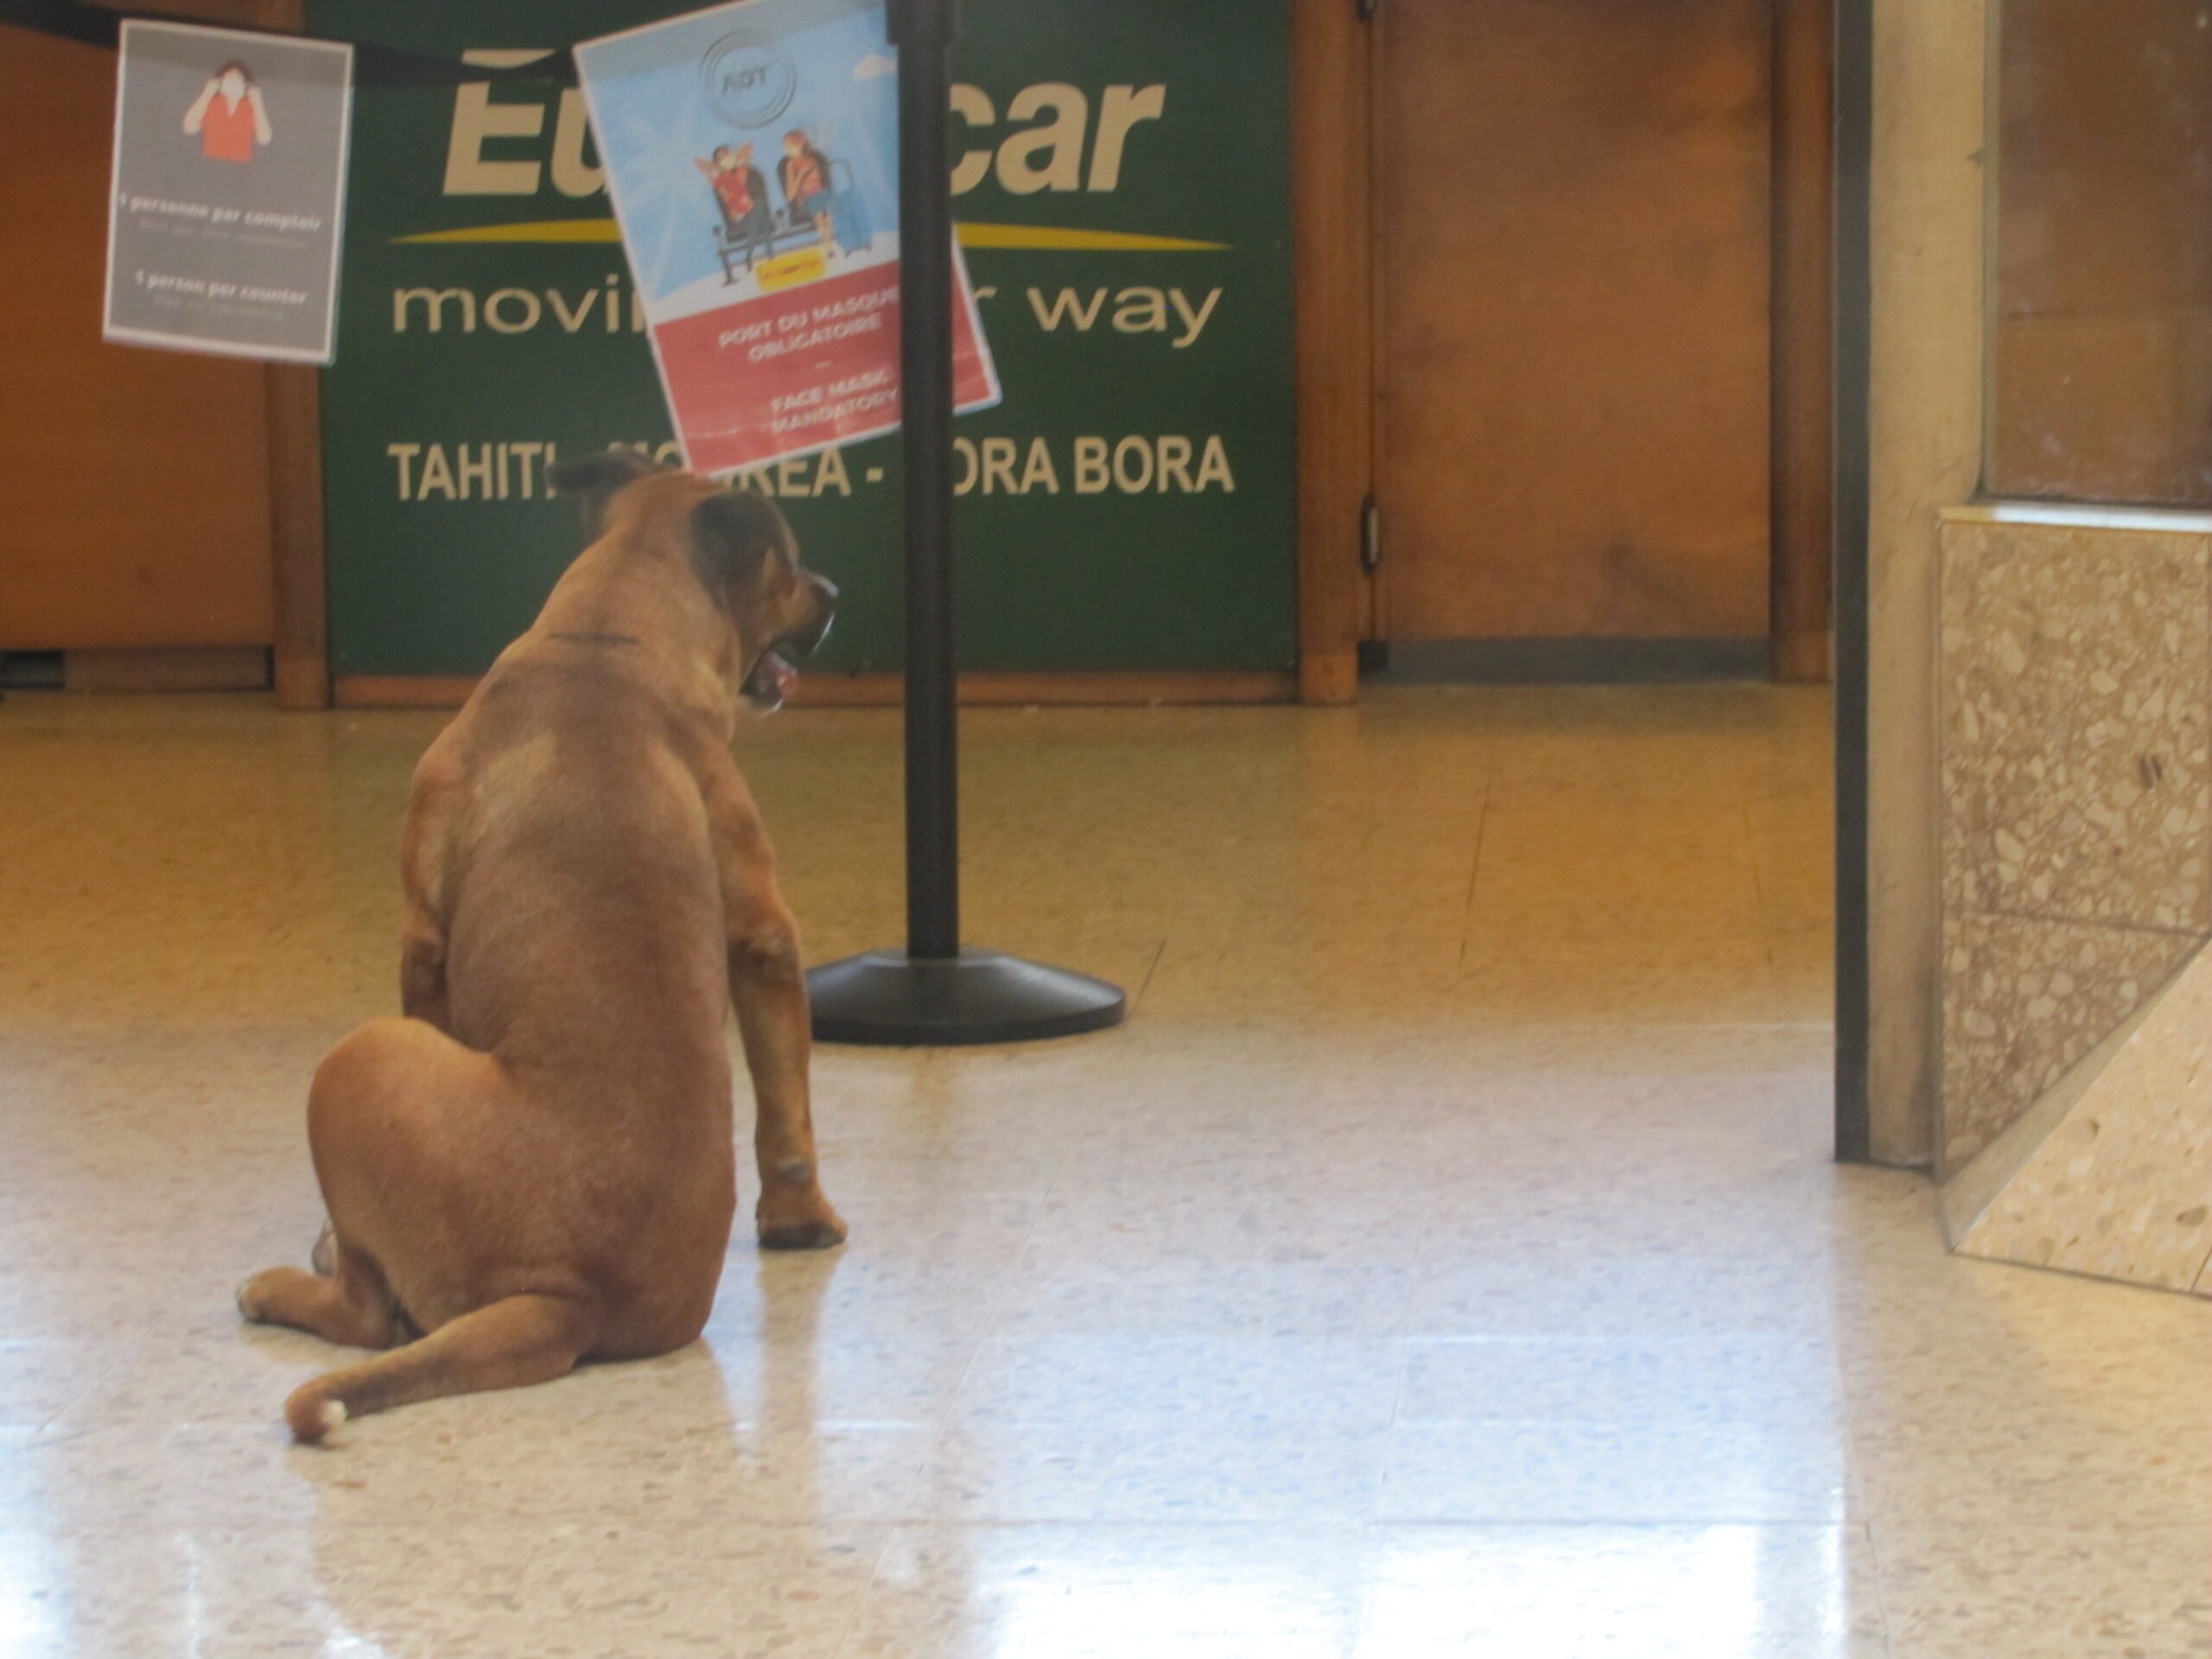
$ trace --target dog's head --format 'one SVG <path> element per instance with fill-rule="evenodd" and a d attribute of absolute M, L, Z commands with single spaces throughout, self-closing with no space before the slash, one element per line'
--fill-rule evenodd
<path fill-rule="evenodd" d="M 780 708 L 798 680 L 798 667 L 823 644 L 832 626 L 839 592 L 832 582 L 801 565 L 796 538 L 774 503 L 751 492 L 723 489 L 707 496 L 691 512 L 691 562 L 701 580 L 733 620 L 743 653 L 739 682 L 744 699 L 763 713 Z"/>
<path fill-rule="evenodd" d="M 798 679 L 798 666 L 817 649 L 830 632 L 839 591 L 829 580 L 804 568 L 791 528 L 772 501 L 750 492 L 727 488 L 658 465 L 633 451 L 611 450 L 563 461 L 548 476 L 557 492 L 582 498 L 587 540 L 596 541 L 605 531 L 620 497 L 650 479 L 652 498 L 645 510 L 683 515 L 680 531 L 691 570 L 733 626 L 738 659 L 734 678 L 745 702 L 764 714 L 780 707 Z"/>

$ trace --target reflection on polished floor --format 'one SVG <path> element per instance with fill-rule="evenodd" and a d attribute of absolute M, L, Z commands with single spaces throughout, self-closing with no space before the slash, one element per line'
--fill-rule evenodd
<path fill-rule="evenodd" d="M 796 1659 L 1430 1659 L 1430 1656 L 2002 1659 L 2212 1652 L 2212 1445 L 2202 1406 L 2212 1306 L 1945 1255 L 1922 1179 L 1827 1162 L 1827 703 L 1818 694 L 1748 687 L 1391 692 L 1354 711 L 989 711 L 968 723 L 970 934 L 1122 979 L 1137 1009 L 1125 1031 L 1034 1051 L 818 1057 L 828 1185 L 855 1233 L 834 1256 L 732 1259 L 709 1341 L 667 1359 L 352 1424 L 328 1453 L 288 1446 L 277 1406 L 333 1350 L 236 1321 L 230 1291 L 248 1269 L 304 1255 L 321 1219 L 301 1128 L 304 1082 L 323 1046 L 392 1002 L 396 810 L 435 715 L 276 716 L 251 700 L 9 700 L 0 710 L 0 1644 L 7 1656 L 785 1655 Z M 817 958 L 893 939 L 900 919 L 895 718 L 789 715 L 741 740 Z"/>

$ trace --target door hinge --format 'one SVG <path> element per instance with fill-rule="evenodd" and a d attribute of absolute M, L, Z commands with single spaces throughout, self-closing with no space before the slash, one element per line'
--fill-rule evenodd
<path fill-rule="evenodd" d="M 1383 556 L 1383 529 L 1382 511 L 1376 497 L 1370 493 L 1364 499 L 1361 511 L 1360 541 L 1360 563 L 1363 571 L 1372 574 L 1379 569 Z"/>

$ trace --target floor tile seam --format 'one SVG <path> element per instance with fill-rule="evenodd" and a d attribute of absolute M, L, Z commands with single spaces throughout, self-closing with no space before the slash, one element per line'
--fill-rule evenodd
<path fill-rule="evenodd" d="M 1135 991 L 1128 999 L 1126 1027 L 1134 1027 L 1144 1009 L 1144 999 L 1152 984 L 1169 944 L 1169 939 L 1164 936 L 1153 950 L 1142 977 Z"/>
<path fill-rule="evenodd" d="M 1181 1516 L 1138 1521 L 1107 1518 L 1080 1520 L 1019 1518 L 1003 1520 L 950 1516 L 861 1523 L 893 1529 L 991 1531 L 1075 1529 L 1085 1530 L 1205 1531 L 1247 1530 L 1281 1533 L 1336 1532 L 1343 1533 L 1450 1529 L 1471 1531 L 1536 1529 L 1571 1531 L 1600 1528 L 1634 1531 L 1699 1531 L 1715 1525 L 1736 1525 L 1765 1531 L 1844 1534 L 1864 1531 L 1866 1523 L 1858 1520 L 1797 1519 L 1746 1522 L 1714 1522 L 1701 1518 L 1623 1521 L 1552 1516 L 1527 1519 L 1406 1520 L 1372 1518 L 1252 1519 L 1244 1517 Z M 797 1528 L 816 1524 L 811 1522 L 779 1523 Z"/>
<path fill-rule="evenodd" d="M 1846 1530 L 1853 1523 L 1848 1516 L 1718 1512 L 1700 1512 L 1693 1508 L 1669 1516 L 1633 1512 L 1581 1515 L 1549 1513 L 1520 1515 L 1513 1513 L 1412 1515 L 1391 1511 L 1386 1503 L 1379 1503 L 1370 1524 L 1389 1527 L 1423 1526 L 1528 1529 L 1539 1527 L 1595 1528 L 1619 1530 L 1670 1529 L 1707 1530 L 1721 1527 L 1764 1532 L 1789 1529 L 1815 1532 Z"/>
<path fill-rule="evenodd" d="M 1821 1357 L 1840 1362 L 1840 1350 L 1832 1337 L 1817 1332 L 1736 1331 L 1717 1326 L 1674 1332 L 1657 1328 L 1625 1331 L 1572 1330 L 1529 1332 L 1489 1331 L 1407 1336 L 1408 1342 L 1433 1350 L 1488 1348 L 1497 1351 L 1514 1348 L 1606 1349 L 1632 1352 L 1660 1351 L 1669 1356 L 1688 1351 L 1707 1351 L 1724 1345 L 1766 1351 L 1777 1357 L 1796 1359 Z M 1829 1373 L 1840 1381 L 1840 1363 Z"/>
<path fill-rule="evenodd" d="M 98 1402 L 108 1379 L 118 1375 L 147 1344 L 143 1336 L 136 1336 L 124 1345 L 124 1351 L 107 1360 L 91 1381 L 73 1394 L 67 1404 L 48 1412 L 43 1421 L 19 1427 L 29 1427 L 33 1441 L 71 1413 Z M 0 1347 L 92 1347 L 86 1338 L 74 1338 L 71 1336 L 35 1336 L 31 1338 L 0 1343 Z M 7 1462 L 9 1450 L 0 1446 L 0 1465 Z M 3 1427 L 18 1427 L 15 1425 L 0 1425 Z"/>
<path fill-rule="evenodd" d="M 1863 1577 L 1871 1586 L 1877 1630 L 1885 1656 L 1893 1656 L 1896 1650 L 1888 1599 L 1887 1576 L 1882 1567 L 1880 1549 L 1875 1539 L 1872 1519 L 1860 1515 L 1840 1527 L 1847 1551 L 1850 1548 L 1850 1535 L 1855 1533 L 1866 1554 L 1867 1570 Z M 1853 1576 L 1847 1563 L 1845 1570 L 1845 1588 L 1849 1589 Z"/>
<path fill-rule="evenodd" d="M 389 1605 L 388 1596 L 380 1599 L 365 1579 L 356 1580 L 350 1591 L 342 1588 L 334 1596 L 319 1571 L 315 1580 L 327 1605 L 342 1624 L 350 1624 L 355 1618 L 382 1612 Z M 527 1582 L 540 1560 L 547 1558 L 550 1547 L 545 1522 L 537 1520 L 530 1527 L 526 1548 L 518 1564 L 512 1566 L 498 1588 L 508 1588 Z M 481 1516 L 464 1516 L 464 1522 L 473 1534 L 490 1530 L 505 1535 L 522 1529 L 495 1524 L 488 1528 Z M 442 1518 L 442 1508 L 423 1511 L 422 1519 Z M 479 1599 L 486 1592 L 484 1585 L 474 1584 L 469 1593 Z M 415 1526 L 393 1529 L 406 1535 L 419 1531 L 419 1522 Z M 318 1516 L 316 1526 L 323 1524 Z"/>
<path fill-rule="evenodd" d="M 2025 1437 L 2024 1450 L 2035 1450 L 2053 1433 L 2075 1430 L 2097 1444 L 2135 1433 L 2190 1433 L 2189 1409 L 2160 1396 L 2127 1395 L 2114 1389 L 2102 1389 L 2093 1400 L 2041 1398 L 2024 1408 L 2015 1400 L 2013 1415 L 1991 1413 L 1963 1424 L 1955 1414 L 1941 1432 L 1929 1426 L 1925 1408 L 1916 1410 L 1878 1387 L 1858 1387 L 1847 1400 L 1854 1433 L 1891 1443 L 1942 1432 L 1954 1440 L 1971 1437 L 1986 1445 L 1992 1438 Z M 1936 1402 L 1948 1414 L 1970 1402 L 1952 1395 Z M 2202 1456 L 2203 1442 L 2192 1435 L 2191 1453 Z M 2162 1411 L 2171 1414 L 2170 1423 L 2155 1421 Z"/>
<path fill-rule="evenodd" d="M 1845 1436 L 1844 1412 L 1840 1406 L 1831 1412 L 1816 1408 L 1803 1414 L 1783 1413 L 1770 1415 L 1729 1411 L 1671 1410 L 1628 1408 L 1609 1410 L 1523 1412 L 1512 1414 L 1401 1414 L 1392 1420 L 1391 1429 L 1479 1429 L 1519 1432 L 1551 1429 L 1616 1430 L 1630 1435 L 1682 1431 L 1751 1431 L 1764 1434 L 1787 1435 L 1839 1446 Z"/>
<path fill-rule="evenodd" d="M 1052 1160 L 1051 1170 L 1040 1189 L 1032 1188 L 1019 1192 L 1017 1196 L 1032 1200 L 1035 1204 L 1038 1216 L 1041 1217 L 1051 1203 L 1078 1149 L 1074 1145 L 1063 1145 Z M 1010 1284 L 1012 1274 L 1001 1274 L 1001 1284 Z M 998 1303 L 995 1300 L 990 1313 L 995 1314 Z M 1023 1244 L 1025 1252 L 1029 1235 L 1025 1234 Z M 1032 1232 L 1036 1224 L 1033 1221 Z"/>
<path fill-rule="evenodd" d="M 1833 1020 L 1827 1017 L 1695 1019 L 1681 1017 L 1522 1020 L 1471 1025 L 1459 1019 L 1456 1007 L 1433 1011 L 1455 1017 L 1446 1021 L 1425 1012 L 1418 1019 L 1401 1019 L 1379 1028 L 1384 1034 L 1408 1024 L 1423 1032 L 1442 1027 L 1471 1039 L 1577 1033 L 1794 1033 L 1833 1030 Z M 1287 1028 L 1300 1033 L 1345 1028 L 1339 1026 L 1317 1026 L 1306 1011 L 1275 1009 L 1270 1013 L 1240 1009 L 1224 1014 L 1180 1012 L 1154 1016 L 1154 1030 L 1186 1033 L 1200 1027 L 1243 1037 L 1271 1035 Z M 1376 1023 L 1368 1020 L 1355 1028 L 1373 1035 L 1379 1030 Z"/>
<path fill-rule="evenodd" d="M 1234 1402 L 1229 1410 L 1211 1413 L 1203 1405 L 1168 1402 L 1128 1410 L 980 1408 L 951 1402 L 939 1420 L 930 1426 L 934 1433 L 985 1439 L 1004 1435 L 1048 1436 L 1055 1441 L 1088 1434 L 1116 1444 L 1160 1441 L 1166 1433 L 1187 1425 L 1203 1429 L 1205 1419 L 1235 1418 L 1235 1432 L 1281 1436 L 1325 1435 L 1349 1441 L 1388 1439 L 1398 1424 L 1383 1410 L 1264 1410 L 1249 1402 Z"/>
<path fill-rule="evenodd" d="M 1984 1476 L 1989 1459 L 1963 1453 L 1889 1459 L 1891 1484 L 1879 1487 L 1870 1477 L 1859 1508 L 1866 1519 L 1904 1524 L 2002 1516 L 2007 1526 L 2069 1526 L 2086 1490 L 2128 1502 L 2128 1520 L 2110 1520 L 2105 1529 L 2120 1533 L 2199 1532 L 2212 1547 L 2212 1506 L 2205 1505 L 2203 1481 L 2185 1471 L 2162 1493 L 2147 1493 L 2136 1471 L 2142 1468 L 2139 1449 L 2129 1449 L 2101 1463 L 2077 1457 L 2028 1465 L 2019 1479 L 2000 1486 Z M 1901 1497 L 1891 1491 L 1897 1484 L 1897 1471 L 1925 1480 L 1932 1470 L 1949 1474 L 1942 1491 L 1915 1489 Z"/>
<path fill-rule="evenodd" d="M 1484 1516 L 1471 1518 L 1394 1517 L 1370 1511 L 1363 1516 L 988 1516 L 944 1515 L 870 1522 L 884 1533 L 866 1586 L 854 1600 L 855 1619 L 876 1599 L 898 1588 L 884 1574 L 893 1551 L 901 1541 L 955 1535 L 969 1538 L 1026 1534 L 1116 1539 L 1235 1538 L 1295 1542 L 1324 1541 L 1356 1549 L 1405 1539 L 1451 1543 L 1514 1535 L 1700 1535 L 1724 1527 L 1771 1538 L 1796 1537 L 1806 1543 L 1832 1537 L 1847 1552 L 1855 1537 L 1866 1543 L 1865 1523 L 1832 1519 L 1714 1519 L 1703 1516 L 1624 1519 L 1548 1515 L 1524 1517 Z M 1885 1654 L 1891 1650 L 1888 1617 L 1878 1572 L 1873 1573 L 1879 1637 Z M 836 1652 L 848 1654 L 853 1633 L 849 1628 Z"/>
<path fill-rule="evenodd" d="M 916 1452 L 903 1486 L 889 1507 L 893 1513 L 880 1519 L 889 1526 L 928 1524 L 937 1518 L 926 1511 L 923 1491 L 933 1470 L 946 1461 L 941 1454 L 948 1444 L 955 1425 L 948 1417 L 931 1424 L 925 1441 Z M 878 1569 L 880 1573 L 881 1558 L 879 1554 Z"/>
<path fill-rule="evenodd" d="M 1025 1445 L 1058 1450 L 1067 1446 L 1146 1451 L 1177 1445 L 1177 1440 L 1203 1440 L 1208 1447 L 1238 1440 L 1246 1446 L 1286 1440 L 1362 1451 L 1383 1451 L 1394 1439 L 1396 1428 L 1377 1410 L 1352 1414 L 1261 1414 L 1257 1411 L 1204 1411 L 1170 1405 L 1122 1414 L 1007 1414 L 1002 1416 L 953 1414 L 929 1427 L 933 1452 L 938 1445 Z"/>
<path fill-rule="evenodd" d="M 1516 1035 L 1593 1032 L 1608 1033 L 1695 1032 L 1707 1033 L 1737 1031 L 1776 1033 L 1833 1030 L 1833 1020 L 1827 1018 L 1768 1020 L 1745 1019 L 1698 1020 L 1680 1018 L 1614 1020 L 1594 1018 L 1584 1020 L 1519 1020 L 1465 1028 L 1477 1037 L 1503 1033 Z M 1430 1027 L 1440 1022 L 1426 1019 L 1420 1023 Z M 1735 1076 L 1739 1074 L 1728 1072 L 1712 1075 Z"/>
<path fill-rule="evenodd" d="M 843 1659 L 860 1633 L 861 1616 L 874 1599 L 881 1579 L 884 1562 L 890 1551 L 897 1522 L 861 1522 L 874 1529 L 878 1535 L 868 1565 L 867 1580 L 858 1593 L 843 1598 L 843 1616 L 835 1636 L 821 1659 Z"/>
<path fill-rule="evenodd" d="M 1890 1586 L 1893 1574 L 1876 1516 L 1870 1514 L 1859 1522 L 1864 1531 L 1870 1563 L 1872 1591 L 1885 1649 L 1894 1655 L 1896 1649 L 1896 1631 L 1891 1604 Z"/>
<path fill-rule="evenodd" d="M 959 1529 L 1003 1530 L 1029 1526 L 1046 1527 L 1068 1524 L 1061 1522 L 996 1522 L 903 1515 L 899 1517 L 880 1522 L 884 1535 L 871 1565 L 868 1583 L 853 1599 L 849 1617 L 829 1659 L 848 1659 L 861 1633 L 861 1617 L 880 1597 L 896 1589 L 884 1576 L 887 1562 L 902 1534 Z M 918 1468 L 914 1482 L 918 1484 L 923 1471 Z"/>
<path fill-rule="evenodd" d="M 1395 1370 L 1389 1411 L 1385 1419 L 1385 1433 L 1394 1433 L 1398 1425 L 1412 1365 L 1412 1344 L 1404 1335 L 1394 1333 L 1391 1339 L 1394 1348 Z M 1411 1296 L 1414 1274 L 1409 1273 L 1393 1276 L 1399 1309 L 1392 1322 L 1394 1325 L 1402 1322 Z"/>
<path fill-rule="evenodd" d="M 1751 822 L 1752 803 L 1746 798 L 1740 807 L 1747 861 L 1752 883 L 1754 901 L 1762 919 L 1762 939 L 1770 969 L 1779 969 L 1781 965 L 1776 949 L 1777 934 L 1780 931 L 1763 869 L 1756 828 Z"/>
<path fill-rule="evenodd" d="M 1846 1513 L 1862 1519 L 1866 1510 L 1860 1426 L 1854 1402 L 1844 1338 L 1831 1283 L 1827 1300 L 1829 1322 L 1827 1341 L 1829 1375 L 1835 1406 L 1835 1426 L 1843 1468 Z M 1885 1618 L 1883 1627 L 1885 1646 L 1887 1643 L 1887 1625 Z"/>
<path fill-rule="evenodd" d="M 1700 1533 L 1716 1526 L 1735 1526 L 1764 1532 L 1847 1535 L 1864 1527 L 1862 1522 L 1848 1520 L 1798 1518 L 1755 1521 L 1713 1521 L 1702 1517 L 1629 1521 L 1550 1516 L 1524 1519 L 1426 1520 L 1375 1519 L 1356 1524 L 1366 1529 L 1382 1530 L 1433 1529 L 1478 1531 L 1549 1529 L 1567 1532 L 1598 1529 L 1637 1532 L 1681 1531 Z"/>
<path fill-rule="evenodd" d="M 2042 1482 L 2037 1491 L 2029 1495 L 1994 1489 L 1967 1494 L 1963 1500 L 1950 1494 L 1931 1503 L 1923 1497 L 1906 1503 L 1865 1501 L 1852 1518 L 1891 1532 L 1921 1529 L 1966 1535 L 2005 1530 L 2024 1533 L 2102 1537 L 2121 1541 L 2183 1535 L 2212 1548 L 2212 1517 L 2185 1516 L 2177 1511 L 2142 1516 L 2140 1497 L 2113 1498 L 2133 1505 L 2125 1518 L 2113 1509 L 2088 1522 L 2082 1519 L 2079 1497 L 2068 1479 Z"/>
<path fill-rule="evenodd" d="M 1581 1326 L 1562 1325 L 1548 1328 L 1524 1323 L 1522 1328 L 1495 1333 L 1510 1340 L 1584 1340 L 1611 1343 L 1637 1343 L 1646 1338 L 1682 1345 L 1701 1343 L 1708 1335 L 1721 1339 L 1790 1334 L 1785 1327 L 1765 1329 L 1751 1326 L 1715 1326 L 1707 1331 L 1673 1332 L 1626 1325 Z M 1449 1329 L 1434 1321 L 1410 1323 L 1408 1327 L 1391 1332 L 1409 1343 L 1428 1344 L 1486 1340 L 1493 1332 Z"/>
<path fill-rule="evenodd" d="M 1005 1327 L 1003 1311 L 1013 1294 L 1016 1275 L 1014 1266 L 1025 1259 L 1038 1224 L 1034 1217 L 1019 1245 L 1010 1255 L 1008 1265 L 995 1274 L 991 1296 L 976 1335 L 969 1341 L 959 1375 L 944 1393 L 930 1424 L 930 1439 L 917 1456 L 912 1486 L 918 1486 L 931 1461 L 959 1420 L 957 1408 L 987 1348 Z"/>
<path fill-rule="evenodd" d="M 1663 1414 L 1697 1409 L 1675 1403 L 1707 1396 L 1681 1391 L 1697 1387 L 1754 1391 L 1764 1398 L 1842 1401 L 1842 1385 L 1827 1339 L 1783 1332 L 1528 1330 L 1471 1330 L 1404 1336 L 1430 1382 L 1472 1372 L 1478 1376 L 1503 1371 L 1637 1389 L 1668 1389 Z"/>
<path fill-rule="evenodd" d="M 1497 769 L 1494 760 L 1486 776 L 1476 825 L 1475 841 L 1459 925 L 1459 946 L 1455 966 L 1455 980 L 1464 982 L 1467 976 L 1467 958 L 1473 938 L 1473 920 L 1484 842 L 1491 819 L 1491 797 L 1496 786 Z"/>

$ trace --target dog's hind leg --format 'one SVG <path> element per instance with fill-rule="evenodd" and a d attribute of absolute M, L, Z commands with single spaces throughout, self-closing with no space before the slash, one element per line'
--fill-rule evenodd
<path fill-rule="evenodd" d="M 409 930 L 403 941 L 401 963 L 401 1003 L 405 1016 L 428 1025 L 445 1034 L 450 1035 L 450 1010 L 445 969 L 445 948 L 442 938 L 430 931 L 428 924 L 410 919 Z"/>
<path fill-rule="evenodd" d="M 453 757 L 450 731 L 432 745 L 417 766 L 402 837 L 401 871 L 405 913 L 401 947 L 400 988 L 403 1014 L 451 1035 L 451 1018 L 447 973 L 448 929 L 447 925 L 450 828 L 463 775 Z"/>
<path fill-rule="evenodd" d="M 351 1418 L 437 1397 L 519 1387 L 550 1381 L 568 1373 L 596 1340 L 601 1319 L 575 1299 L 525 1294 L 510 1297 L 459 1317 L 417 1341 L 354 1367 L 326 1375 L 299 1388 L 286 1402 L 285 1417 L 296 1440 L 319 1446 L 330 1431 Z"/>
<path fill-rule="evenodd" d="M 393 1297 L 380 1269 L 365 1255 L 333 1239 L 334 1272 L 327 1276 L 283 1266 L 257 1274 L 241 1286 L 236 1299 L 242 1315 L 251 1322 L 281 1325 L 303 1330 L 343 1345 L 386 1349 L 403 1334 Z"/>

